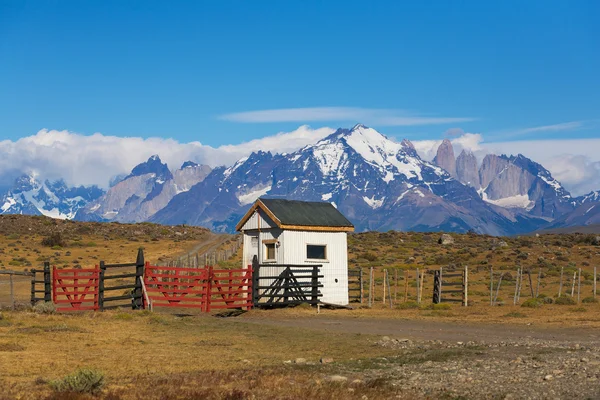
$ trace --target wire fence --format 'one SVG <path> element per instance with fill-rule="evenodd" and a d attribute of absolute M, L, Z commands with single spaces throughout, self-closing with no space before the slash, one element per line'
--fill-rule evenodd
<path fill-rule="evenodd" d="M 16 272 L 18 273 L 12 273 L 12 271 L 0 271 L 0 309 L 22 309 L 30 306 L 31 302 L 31 277 L 26 273 Z"/>

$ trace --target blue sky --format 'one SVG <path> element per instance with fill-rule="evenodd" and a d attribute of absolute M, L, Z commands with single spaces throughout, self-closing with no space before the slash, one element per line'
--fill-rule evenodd
<path fill-rule="evenodd" d="M 0 139 L 16 140 L 45 128 L 91 134 L 98 131 L 106 135 L 174 138 L 181 142 L 197 141 L 213 146 L 241 142 L 294 129 L 303 124 L 337 127 L 363 122 L 397 138 L 438 139 L 451 127 L 481 133 L 492 141 L 598 137 L 600 132 L 600 3 L 596 1 L 222 1 L 169 2 L 136 1 L 0 1 Z"/>

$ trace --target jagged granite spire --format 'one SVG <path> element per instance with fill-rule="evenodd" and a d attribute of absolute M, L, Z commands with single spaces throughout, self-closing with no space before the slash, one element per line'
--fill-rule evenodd
<path fill-rule="evenodd" d="M 456 165 L 456 161 L 452 144 L 449 139 L 444 139 L 438 148 L 437 153 L 433 161 L 435 164 L 444 169 L 453 177 L 457 177 Z"/>

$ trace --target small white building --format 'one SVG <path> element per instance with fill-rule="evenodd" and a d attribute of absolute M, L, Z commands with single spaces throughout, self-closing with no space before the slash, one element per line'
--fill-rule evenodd
<path fill-rule="evenodd" d="M 348 274 L 347 233 L 354 230 L 353 226 L 332 204 L 325 202 L 309 202 L 278 199 L 261 199 L 257 200 L 240 221 L 235 228 L 243 234 L 243 267 L 250 266 L 255 255 L 261 265 L 275 264 L 290 265 L 323 265 L 319 273 L 325 277 L 320 279 L 322 284 L 320 300 L 325 303 L 348 305 Z"/>

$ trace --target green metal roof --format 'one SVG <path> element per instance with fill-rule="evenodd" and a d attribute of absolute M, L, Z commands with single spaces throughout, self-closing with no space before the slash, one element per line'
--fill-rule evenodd
<path fill-rule="evenodd" d="M 260 198 L 259 200 L 276 216 L 283 225 L 315 226 L 336 227 L 353 227 L 353 224 L 331 204 L 326 202 L 311 202 L 280 199 L 272 199 Z"/>

